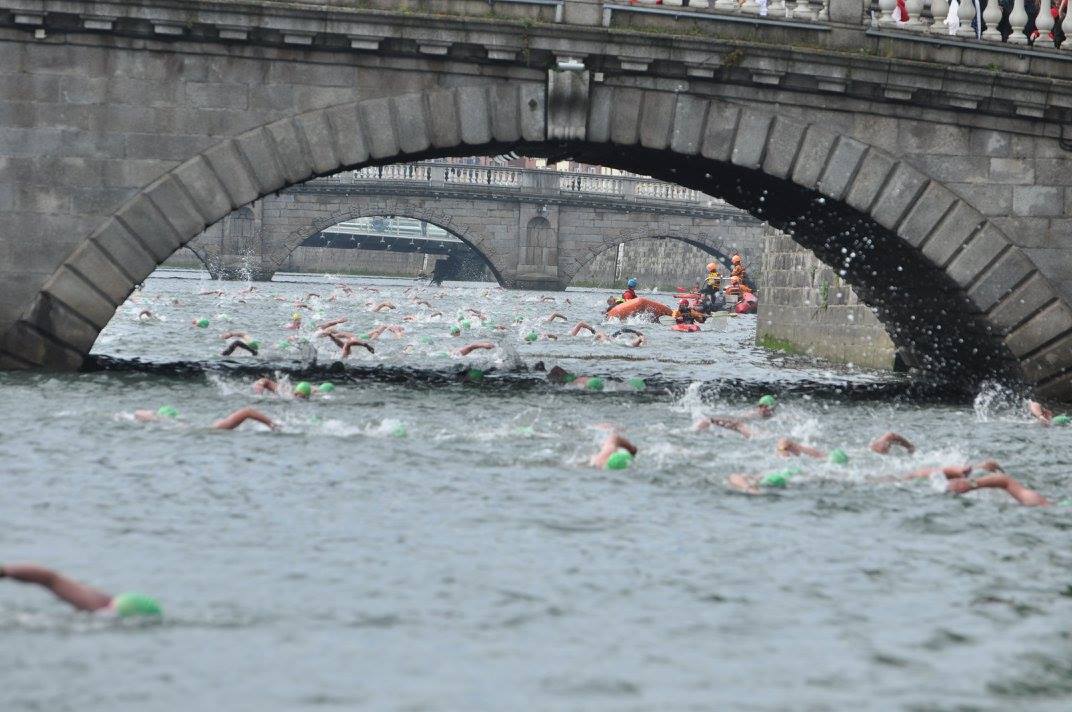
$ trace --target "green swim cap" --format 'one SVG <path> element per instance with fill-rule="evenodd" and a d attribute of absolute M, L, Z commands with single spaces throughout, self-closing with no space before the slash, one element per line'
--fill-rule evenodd
<path fill-rule="evenodd" d="M 397 438 L 403 438 L 407 436 L 407 430 L 403 424 L 398 424 L 391 429 L 391 435 Z"/>
<path fill-rule="evenodd" d="M 120 617 L 149 616 L 154 616 L 158 617 L 163 615 L 162 608 L 154 598 L 138 593 L 124 593 L 115 597 L 112 601 L 112 607 Z"/>
<path fill-rule="evenodd" d="M 605 465 L 605 469 L 612 470 L 622 470 L 628 468 L 633 461 L 633 457 L 628 451 L 622 450 L 618 450 L 609 457 Z"/>
<path fill-rule="evenodd" d="M 450 335 L 459 335 L 461 332 L 461 328 L 457 325 L 451 325 L 449 331 Z"/>
<path fill-rule="evenodd" d="M 261 342 L 257 340 L 252 340 L 246 345 L 255 350 L 259 350 L 261 346 Z"/>
<path fill-rule="evenodd" d="M 172 406 L 168 405 L 164 405 L 159 408 L 157 412 L 158 416 L 173 418 L 177 417 L 179 413 L 178 413 L 177 409 Z"/>
<path fill-rule="evenodd" d="M 319 385 L 318 390 L 323 393 L 329 393 L 334 391 L 335 387 L 333 383 L 329 382 L 325 382 Z"/>
<path fill-rule="evenodd" d="M 1066 414 L 1063 414 L 1053 417 L 1052 421 L 1051 421 L 1053 425 L 1058 426 L 1066 426 L 1072 423 L 1072 418 Z"/>
<path fill-rule="evenodd" d="M 433 339 L 429 336 L 425 335 L 426 336 L 422 336 L 420 340 L 422 344 L 427 345 L 431 344 Z"/>
<path fill-rule="evenodd" d="M 310 383 L 303 381 L 295 384 L 293 391 L 296 396 L 309 397 L 312 392 L 312 387 Z"/>
<path fill-rule="evenodd" d="M 524 340 L 527 342 L 534 342 L 538 339 L 538 335 L 535 331 L 531 331 L 525 335 Z"/>
<path fill-rule="evenodd" d="M 646 386 L 644 379 L 637 377 L 628 379 L 628 384 L 637 391 L 645 390 Z"/>
<path fill-rule="evenodd" d="M 515 429 L 516 434 L 523 436 L 533 436 L 535 433 L 533 426 L 520 426 Z"/>
<path fill-rule="evenodd" d="M 1072 499 L 1066 498 L 1058 501 L 1058 506 L 1065 507 L 1072 507 Z"/>
<path fill-rule="evenodd" d="M 832 464 L 843 465 L 847 464 L 849 461 L 847 454 L 841 448 L 836 448 L 830 452 L 828 458 Z"/>
<path fill-rule="evenodd" d="M 574 382 L 577 378 L 576 374 L 571 373 L 567 373 L 562 377 L 563 383 L 567 384 Z"/>
<path fill-rule="evenodd" d="M 792 474 L 787 470 L 782 470 L 765 475 L 760 481 L 760 485 L 766 487 L 770 487 L 785 488 Z"/>
<path fill-rule="evenodd" d="M 470 320 L 466 319 L 464 319 L 460 321 L 461 328 L 467 329 L 467 330 L 471 328 L 471 324 Z"/>
<path fill-rule="evenodd" d="M 361 333 L 358 338 L 362 340 L 366 340 L 370 339 L 370 334 L 368 333 Z"/>
<path fill-rule="evenodd" d="M 522 323 L 525 319 L 521 316 L 517 316 L 516 318 L 515 316 L 514 323 L 517 324 Z"/>
<path fill-rule="evenodd" d="M 196 322 L 196 326 L 200 328 L 207 328 L 211 322 L 207 318 L 201 317 Z"/>
<path fill-rule="evenodd" d="M 758 402 L 758 405 L 763 406 L 769 407 L 773 407 L 777 404 L 773 395 L 768 394 L 761 397 Z"/>
<path fill-rule="evenodd" d="M 286 340 L 282 340 L 277 343 L 276 347 L 280 349 L 290 349 L 290 342 Z"/>
<path fill-rule="evenodd" d="M 592 377 L 586 382 L 585 387 L 586 389 L 596 391 L 602 391 L 604 387 L 604 382 L 601 378 L 597 377 Z"/>
<path fill-rule="evenodd" d="M 469 381 L 478 382 L 482 380 L 484 376 L 484 372 L 480 369 L 475 368 L 471 368 L 466 372 L 466 377 Z"/>

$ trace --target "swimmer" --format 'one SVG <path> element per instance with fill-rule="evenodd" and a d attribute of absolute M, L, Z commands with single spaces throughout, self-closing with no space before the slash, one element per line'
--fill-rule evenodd
<path fill-rule="evenodd" d="M 1037 401 L 1031 400 L 1028 405 L 1029 413 L 1039 422 L 1044 425 L 1048 425 L 1052 424 L 1054 416 L 1053 412 L 1043 406 Z"/>
<path fill-rule="evenodd" d="M 623 328 L 613 333 L 612 336 L 615 339 L 624 334 L 629 334 L 635 336 L 625 344 L 634 348 L 640 347 L 646 344 L 646 338 L 643 333 L 635 329 L 629 328 Z"/>
<path fill-rule="evenodd" d="M 345 317 L 335 318 L 315 325 L 318 332 L 321 332 L 332 329 L 334 327 L 347 322 L 349 320 Z"/>
<path fill-rule="evenodd" d="M 225 340 L 238 338 L 236 339 L 243 339 L 241 340 L 248 341 L 251 337 L 247 332 L 239 331 L 227 331 L 220 334 L 220 339 Z"/>
<path fill-rule="evenodd" d="M 271 430 L 276 430 L 279 426 L 267 416 L 251 407 L 245 407 L 236 411 L 224 418 L 214 422 L 211 428 L 223 430 L 233 430 L 239 426 L 247 420 L 252 420 L 264 424 Z"/>
<path fill-rule="evenodd" d="M 318 299 L 322 296 L 318 293 L 313 293 L 311 292 L 306 295 L 305 299 L 308 300 L 312 297 L 316 297 Z"/>
<path fill-rule="evenodd" d="M 482 342 L 475 342 L 467 345 L 457 350 L 457 354 L 460 356 L 466 356 L 476 350 L 493 350 L 498 347 L 493 343 L 484 341 Z"/>
<path fill-rule="evenodd" d="M 430 309 L 434 309 L 433 304 L 423 299 L 414 299 L 413 302 L 416 305 L 420 306 L 424 306 Z"/>
<path fill-rule="evenodd" d="M 349 357 L 354 347 L 361 347 L 366 349 L 371 354 L 375 354 L 375 350 L 368 342 L 355 338 L 350 338 L 340 342 L 336 340 L 336 344 L 342 349 L 341 356 L 344 360 Z"/>
<path fill-rule="evenodd" d="M 259 395 L 268 392 L 278 395 L 279 383 L 267 377 L 263 377 L 252 383 L 252 389 L 254 393 Z"/>
<path fill-rule="evenodd" d="M 786 437 L 781 437 L 776 444 L 776 452 L 781 457 L 807 456 L 816 459 L 825 459 L 827 456 L 825 452 L 798 442 Z"/>
<path fill-rule="evenodd" d="M 473 316 L 475 316 L 482 321 L 487 321 L 486 315 L 482 312 L 478 310 L 471 308 L 466 308 L 465 311 L 466 312 Z"/>
<path fill-rule="evenodd" d="M 872 451 L 879 454 L 888 454 L 890 449 L 893 445 L 897 445 L 905 449 L 908 454 L 913 454 L 916 449 L 913 444 L 900 434 L 892 432 L 888 432 L 874 440 L 869 446 Z"/>
<path fill-rule="evenodd" d="M 582 321 L 576 324 L 570 331 L 570 336 L 578 336 L 581 331 L 587 331 L 591 333 L 598 342 L 610 342 L 614 339 L 605 333 L 596 329 L 586 322 Z"/>
<path fill-rule="evenodd" d="M 225 294 L 224 290 L 209 290 L 207 291 L 203 291 L 198 294 L 205 296 L 224 296 Z"/>
<path fill-rule="evenodd" d="M 297 330 L 301 328 L 302 320 L 302 316 L 296 312 L 292 314 L 291 321 L 284 325 L 282 328 L 288 330 Z"/>
<path fill-rule="evenodd" d="M 308 305 L 301 301 L 296 300 L 294 303 L 294 307 L 300 309 L 304 309 L 312 311 L 312 308 Z"/>
<path fill-rule="evenodd" d="M 545 323 L 551 323 L 557 320 L 567 321 L 568 320 L 566 316 L 558 312 L 554 312 L 542 321 Z"/>
<path fill-rule="evenodd" d="M 595 468 L 624 469 L 637 454 L 638 448 L 615 430 L 610 429 L 599 451 L 589 458 L 589 465 Z M 618 456 L 620 452 L 628 453 L 628 457 Z"/>
<path fill-rule="evenodd" d="M 375 312 L 380 312 L 384 310 L 393 310 L 397 308 L 394 304 L 388 301 L 382 301 L 377 304 L 370 309 L 370 311 Z"/>
<path fill-rule="evenodd" d="M 124 593 L 117 596 L 112 596 L 84 584 L 75 581 L 49 569 L 33 564 L 7 564 L 0 567 L 0 578 L 5 578 L 24 583 L 36 584 L 50 591 L 58 598 L 80 611 L 109 613 L 122 617 L 144 616 L 151 617 L 158 617 L 162 615 L 161 606 L 152 598 L 138 593 Z"/>
<path fill-rule="evenodd" d="M 549 296 L 542 296 L 539 301 L 544 302 L 555 302 L 557 301 L 555 297 Z"/>
<path fill-rule="evenodd" d="M 746 439 L 750 439 L 755 432 L 745 423 L 743 419 L 716 416 L 714 417 L 705 417 L 700 419 L 694 423 L 693 429 L 698 432 L 708 430 L 712 426 L 716 426 L 736 432 Z"/>
<path fill-rule="evenodd" d="M 397 325 L 381 325 L 372 329 L 368 334 L 368 339 L 373 340 L 377 339 L 385 332 L 389 332 L 396 336 L 403 336 L 405 333 L 405 328 Z"/>
<path fill-rule="evenodd" d="M 990 488 L 1005 490 L 1012 498 L 1022 505 L 1044 507 L 1052 505 L 1044 496 L 1028 488 L 1012 477 L 1006 474 L 990 474 L 973 480 L 966 477 L 952 478 L 947 485 L 947 491 L 959 495 L 979 489 Z"/>
<path fill-rule="evenodd" d="M 258 355 L 259 345 L 255 340 L 248 343 L 240 339 L 235 339 L 221 352 L 221 356 L 231 356 L 234 352 L 236 350 L 240 348 L 255 356 Z"/>
<path fill-rule="evenodd" d="M 147 322 L 156 321 L 160 321 L 159 317 L 155 315 L 148 309 L 144 309 L 139 312 L 138 317 L 139 321 Z"/>

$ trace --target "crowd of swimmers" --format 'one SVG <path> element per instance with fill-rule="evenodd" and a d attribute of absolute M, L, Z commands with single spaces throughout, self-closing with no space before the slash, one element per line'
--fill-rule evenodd
<path fill-rule="evenodd" d="M 39 585 L 78 610 L 122 617 L 158 618 L 163 610 L 154 598 L 134 592 L 112 596 L 37 564 L 0 564 L 0 579 Z M 897 482 L 928 478 L 944 481 L 945 491 L 958 495 L 982 489 L 1002 490 L 1022 506 L 1047 507 L 1052 502 L 1013 477 L 993 458 L 974 464 L 957 463 L 880 476 L 877 481 Z M 765 395 L 747 412 L 725 415 L 710 415 L 697 419 L 691 427 L 696 433 L 721 428 L 751 440 L 763 428 L 769 431 L 779 409 L 773 395 Z M 400 325 L 380 325 L 361 334 L 345 330 L 345 316 L 316 323 L 314 335 L 335 344 L 342 359 L 358 348 L 375 353 L 373 343 L 384 334 L 403 335 L 406 329 Z M 619 471 L 630 467 L 639 452 L 639 447 L 611 424 L 596 426 L 606 432 L 598 449 L 588 460 L 589 466 Z M 731 491 L 752 495 L 785 488 L 804 474 L 804 467 L 793 466 L 766 473 L 729 473 L 724 482 Z M 304 401 L 329 394 L 336 388 L 330 382 L 314 386 L 304 380 L 293 385 L 264 376 L 249 384 L 255 395 L 277 395 Z M 851 457 L 841 448 L 826 450 L 782 436 L 775 441 L 775 452 L 780 458 L 825 461 L 836 466 L 847 466 Z M 610 335 L 581 320 L 569 330 L 571 337 L 589 333 L 597 342 L 613 342 L 634 348 L 644 346 L 647 340 L 641 331 L 625 327 Z M 562 388 L 599 392 L 607 388 L 608 380 L 599 376 L 573 374 L 556 365 L 545 372 L 548 382 Z M 208 428 L 232 431 L 247 422 L 257 423 L 272 431 L 281 429 L 280 423 L 254 407 L 243 407 L 211 423 Z M 885 456 L 898 450 L 912 454 L 916 445 L 900 434 L 888 432 L 870 442 L 869 451 Z M 261 344 L 246 332 L 230 330 L 219 335 L 227 344 L 222 353 L 227 357 L 239 350 L 257 355 Z M 1029 402 L 1027 411 L 1042 427 L 1072 425 L 1069 415 L 1057 415 L 1036 401 Z M 138 410 L 132 415 L 137 422 L 154 423 L 177 420 L 179 413 L 173 406 L 162 406 L 156 410 Z M 716 303 L 721 280 L 715 263 L 710 264 L 704 285 L 697 290 L 706 300 Z M 454 350 L 459 357 L 498 347 L 492 341 L 474 341 Z M 726 294 L 736 287 L 745 291 L 743 266 L 737 257 Z M 299 300 L 291 319 L 281 328 L 294 331 L 302 327 L 301 309 L 311 308 Z M 399 306 L 386 300 L 369 305 L 372 312 L 395 311 Z M 468 309 L 459 314 L 459 323 L 467 316 L 487 320 L 480 310 Z M 636 298 L 636 279 L 630 279 L 622 298 Z M 626 387 L 643 391 L 645 381 L 634 377 L 625 382 Z M 440 316 L 430 302 L 415 296 L 413 302 Z M 553 311 L 543 322 L 569 321 L 565 315 Z M 478 368 L 464 371 L 468 380 L 479 380 L 482 373 Z M 137 315 L 140 322 L 158 318 L 145 308 Z M 696 318 L 688 312 L 680 305 L 674 319 Z M 558 337 L 531 332 L 526 341 Z M 459 337 L 463 327 L 455 323 L 450 335 Z M 197 328 L 207 328 L 206 318 L 192 321 Z M 353 289 L 340 285 L 348 295 Z M 545 370 L 541 362 L 534 370 Z"/>

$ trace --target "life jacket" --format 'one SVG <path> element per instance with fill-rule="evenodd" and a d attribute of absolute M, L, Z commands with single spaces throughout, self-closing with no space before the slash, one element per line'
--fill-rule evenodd
<path fill-rule="evenodd" d="M 625 300 L 629 300 L 636 299 L 637 295 L 632 288 L 627 288 L 622 294 L 622 298 Z"/>
<path fill-rule="evenodd" d="M 745 267 L 742 264 L 738 264 L 733 267 L 731 272 L 731 276 L 739 276 L 743 281 L 746 271 Z"/>
<path fill-rule="evenodd" d="M 675 310 L 672 315 L 677 323 L 690 324 L 695 322 L 695 318 L 692 309 L 690 308 L 683 310 L 679 308 Z"/>
<path fill-rule="evenodd" d="M 706 286 L 714 290 L 718 290 L 721 285 L 721 277 L 717 271 L 713 271 L 708 273 L 705 279 Z"/>

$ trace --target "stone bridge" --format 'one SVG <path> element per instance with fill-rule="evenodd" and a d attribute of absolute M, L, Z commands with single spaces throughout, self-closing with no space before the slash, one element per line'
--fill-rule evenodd
<path fill-rule="evenodd" d="M 975 39 L 972 3 L 960 3 L 959 36 L 944 33 L 945 0 L 907 0 L 913 24 L 892 23 L 893 0 L 881 0 L 874 23 L 869 0 L 774 1 L 766 18 L 722 0 L 686 8 L 590 0 L 362 0 L 245 1 L 0 0 L 0 367 L 75 369 L 134 284 L 195 235 L 243 205 L 309 179 L 356 168 L 455 155 L 516 153 L 605 165 L 679 184 L 721 198 L 784 231 L 837 269 L 878 312 L 907 362 L 967 381 L 997 375 L 1021 377 L 1043 397 L 1072 397 L 1072 257 L 1070 239 L 1072 53 L 1052 47 L 1047 0 L 1039 14 L 1040 39 L 1028 45 L 1021 0 L 1005 22 L 993 22 L 998 3 L 991 3 Z"/>
<path fill-rule="evenodd" d="M 269 279 L 299 244 L 340 222 L 379 215 L 414 218 L 444 228 L 477 251 L 501 285 L 511 288 L 564 289 L 581 269 L 604 251 L 635 240 L 649 238 L 677 239 L 699 247 L 727 265 L 734 251 L 758 268 L 764 225 L 750 215 L 688 188 L 644 178 L 499 167 L 481 167 L 436 163 L 398 165 L 343 172 L 327 178 L 316 179 L 259 200 L 218 223 L 189 244 L 216 277 Z"/>

